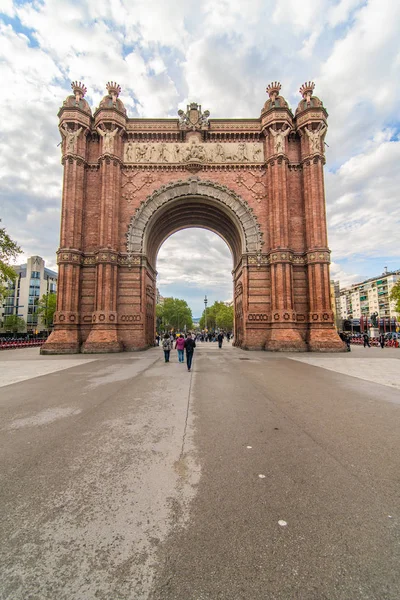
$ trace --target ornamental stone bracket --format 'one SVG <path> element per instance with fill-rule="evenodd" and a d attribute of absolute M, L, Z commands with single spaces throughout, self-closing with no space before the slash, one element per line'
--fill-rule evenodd
<path fill-rule="evenodd" d="M 226 187 L 210 181 L 205 181 L 192 177 L 185 181 L 181 180 L 162 186 L 147 198 L 136 211 L 130 223 L 127 234 L 127 245 L 128 255 L 144 253 L 144 237 L 147 226 L 154 213 L 164 205 L 180 198 L 194 196 L 210 200 L 225 210 L 229 208 L 240 224 L 244 235 L 245 244 L 244 253 L 259 253 L 263 244 L 262 232 L 251 207 L 234 192 Z"/>

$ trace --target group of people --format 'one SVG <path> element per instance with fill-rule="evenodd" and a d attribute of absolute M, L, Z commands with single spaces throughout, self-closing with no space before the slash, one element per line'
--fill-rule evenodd
<path fill-rule="evenodd" d="M 178 359 L 179 363 L 184 363 L 184 353 L 186 349 L 186 359 L 187 369 L 190 373 L 192 365 L 194 350 L 196 346 L 196 342 L 189 331 L 185 338 L 183 334 L 178 335 L 175 340 L 175 348 L 178 352 Z M 165 362 L 170 363 L 170 353 L 173 348 L 174 338 L 170 334 L 166 333 L 162 342 L 162 346 L 164 353 Z"/>
<path fill-rule="evenodd" d="M 367 347 L 371 347 L 370 344 L 370 339 L 368 334 L 366 333 L 365 332 L 362 336 L 363 338 L 363 342 L 364 348 Z M 378 338 L 379 343 L 382 349 L 383 347 L 384 349 L 385 345 L 386 338 L 384 333 L 381 333 Z"/>
<path fill-rule="evenodd" d="M 193 334 L 190 332 L 182 334 L 165 333 L 163 339 L 157 332 L 155 339 L 157 346 L 160 346 L 160 340 L 164 353 L 164 358 L 166 363 L 170 363 L 170 354 L 174 347 L 174 343 L 178 354 L 178 363 L 185 363 L 185 349 L 186 351 L 186 362 L 188 371 L 191 371 L 194 350 L 196 346 L 196 341 L 217 341 L 220 349 L 221 349 L 225 336 L 229 342 L 231 336 L 228 332 L 226 335 L 223 331 L 219 331 L 219 333 L 203 333 Z"/>
<path fill-rule="evenodd" d="M 340 332 L 339 335 L 341 339 L 345 342 L 347 346 L 347 350 L 350 351 L 351 349 L 350 345 L 352 338 L 352 336 L 348 333 L 344 332 Z M 370 338 L 368 334 L 369 333 L 364 332 L 362 335 L 363 342 L 364 348 L 367 347 L 371 347 L 370 344 Z M 378 338 L 379 343 L 382 349 L 385 347 L 386 338 L 384 333 L 381 333 Z"/>

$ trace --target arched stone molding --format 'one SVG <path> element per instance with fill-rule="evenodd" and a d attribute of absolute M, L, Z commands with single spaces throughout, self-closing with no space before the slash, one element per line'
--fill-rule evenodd
<path fill-rule="evenodd" d="M 178 180 L 167 185 L 162 186 L 147 198 L 136 211 L 129 225 L 127 235 L 127 254 L 147 254 L 146 241 L 146 230 L 153 217 L 158 210 L 185 198 L 194 200 L 198 199 L 200 204 L 206 200 L 225 213 L 229 214 L 240 230 L 241 240 L 241 254 L 259 254 L 263 245 L 262 234 L 261 230 L 253 211 L 246 202 L 233 191 L 226 187 L 210 181 L 201 180 L 195 176 L 186 180 Z"/>

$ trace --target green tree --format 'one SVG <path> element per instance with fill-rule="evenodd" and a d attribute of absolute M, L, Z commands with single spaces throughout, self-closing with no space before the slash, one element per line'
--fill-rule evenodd
<path fill-rule="evenodd" d="M 396 302 L 395 307 L 395 311 L 399 313 L 400 313 L 400 280 L 398 280 L 392 289 L 390 295 L 390 300 Z"/>
<path fill-rule="evenodd" d="M 22 251 L 16 242 L 12 240 L 6 232 L 5 228 L 0 228 L 0 301 L 6 293 L 7 289 L 6 285 L 7 281 L 15 281 L 16 277 L 16 273 L 14 269 L 10 264 L 10 261 L 16 258 Z"/>
<path fill-rule="evenodd" d="M 192 318 L 192 312 L 185 300 L 174 298 L 165 298 L 164 301 L 162 315 L 164 328 L 167 329 L 183 330 L 186 325 L 186 329 L 191 329 L 193 325 Z"/>
<path fill-rule="evenodd" d="M 199 323 L 201 329 L 204 329 L 206 324 L 208 330 L 213 330 L 217 328 L 223 329 L 228 331 L 233 329 L 233 307 L 226 306 L 224 302 L 216 301 L 213 305 L 207 308 L 206 315 L 206 319 L 204 310 Z"/>
<path fill-rule="evenodd" d="M 16 315 L 9 315 L 4 317 L 4 322 L 3 326 L 6 331 L 10 331 L 14 333 L 16 333 L 25 329 L 26 328 L 26 324 L 23 318 L 20 317 Z"/>
<path fill-rule="evenodd" d="M 218 308 L 216 315 L 216 323 L 217 327 L 226 331 L 230 331 L 233 329 L 234 317 L 234 313 L 233 306 L 227 306 L 224 304 Z"/>
<path fill-rule="evenodd" d="M 37 304 L 37 314 L 41 316 L 42 321 L 47 328 L 52 327 L 53 323 L 54 314 L 56 309 L 56 293 L 50 293 L 43 295 Z"/>
<path fill-rule="evenodd" d="M 164 328 L 163 324 L 164 320 L 164 305 L 162 304 L 157 304 L 156 307 L 156 331 L 159 332 Z"/>

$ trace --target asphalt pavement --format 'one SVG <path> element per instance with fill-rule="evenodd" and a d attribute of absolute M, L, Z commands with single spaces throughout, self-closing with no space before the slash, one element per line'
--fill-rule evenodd
<path fill-rule="evenodd" d="M 256 600 L 260 599 L 343 600 L 353 599 L 392 600 L 400 599 L 400 349 L 356 348 L 349 354 L 331 355 L 245 352 L 224 344 L 221 350 L 213 343 L 198 343 L 192 373 L 179 363 L 173 350 L 171 363 L 165 364 L 161 347 L 141 353 L 102 355 L 40 356 L 37 348 L 5 351 L 0 353 L 0 600 Z"/>

